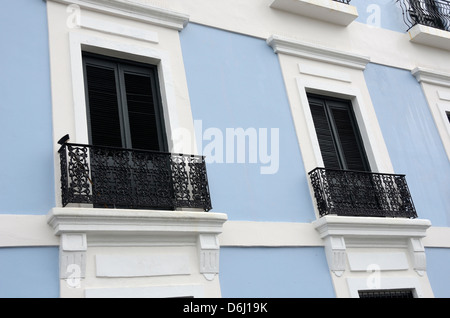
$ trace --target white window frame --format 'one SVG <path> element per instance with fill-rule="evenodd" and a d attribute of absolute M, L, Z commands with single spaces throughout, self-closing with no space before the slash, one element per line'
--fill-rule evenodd
<path fill-rule="evenodd" d="M 411 72 L 413 75 L 421 85 L 423 90 L 436 126 L 448 157 L 450 161 L 450 123 L 447 117 L 447 113 L 450 113 L 450 74 L 421 67 L 416 67 Z"/>
<path fill-rule="evenodd" d="M 288 86 L 288 96 L 290 100 L 291 109 L 304 162 L 306 173 L 317 167 L 323 167 L 323 161 L 306 93 L 312 93 L 349 100 L 351 101 L 372 172 L 389 173 L 394 173 L 392 164 L 382 135 L 365 81 L 363 71 L 371 58 L 337 50 L 274 35 L 267 40 L 268 45 L 272 47 L 275 53 L 284 53 L 279 58 L 283 68 L 284 61 L 289 64 L 291 75 L 284 74 L 286 84 L 295 79 L 295 92 L 293 86 Z M 292 56 L 296 57 L 295 62 L 298 72 L 291 70 L 293 65 Z"/>
<path fill-rule="evenodd" d="M 88 144 L 88 126 L 86 108 L 85 87 L 84 82 L 82 58 L 82 52 L 102 53 L 106 53 L 112 57 L 120 57 L 113 52 L 120 52 L 121 57 L 128 55 L 135 57 L 129 59 L 143 61 L 157 66 L 160 85 L 166 132 L 168 136 L 169 149 L 172 148 L 170 135 L 172 123 L 176 122 L 175 94 L 173 90 L 173 82 L 170 67 L 170 62 L 169 53 L 164 51 L 137 45 L 127 44 L 93 35 L 74 32 L 69 32 L 70 54 L 70 60 L 72 75 L 74 110 L 75 136 L 72 140 L 78 143 Z"/>

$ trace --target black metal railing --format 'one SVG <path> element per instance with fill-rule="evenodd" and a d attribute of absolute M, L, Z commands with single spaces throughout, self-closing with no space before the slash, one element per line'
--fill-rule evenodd
<path fill-rule="evenodd" d="M 313 190 L 320 216 L 331 214 L 343 216 L 397 217 L 412 218 L 416 218 L 417 214 L 404 175 L 375 173 L 345 170 L 336 170 L 332 169 L 316 168 L 309 173 Z"/>
<path fill-rule="evenodd" d="M 334 1 L 346 4 L 349 4 L 351 0 L 334 0 Z"/>
<path fill-rule="evenodd" d="M 450 31 L 450 0 L 397 0 L 402 10 L 403 18 L 405 23 L 408 27 L 408 30 L 418 24 L 432 27 L 443 30 Z"/>
<path fill-rule="evenodd" d="M 177 208 L 196 208 L 208 211 L 212 208 L 211 203 L 205 161 L 203 156 L 165 153 L 140 150 L 105 147 L 68 143 L 64 143 L 59 150 L 61 171 L 62 204 L 65 206 L 70 203 L 82 203 L 91 204 L 95 207 L 108 208 L 159 209 L 173 210 Z"/>

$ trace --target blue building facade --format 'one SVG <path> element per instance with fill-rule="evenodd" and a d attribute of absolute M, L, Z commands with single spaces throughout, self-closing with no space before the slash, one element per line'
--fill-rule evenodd
<path fill-rule="evenodd" d="M 1 15 L 2 62 L 0 84 L 3 100 L 0 106 L 0 130 L 4 140 L 0 174 L 0 297 L 166 297 L 177 296 L 249 298 L 333 298 L 362 297 L 365 291 L 409 292 L 415 297 L 450 297 L 450 279 L 444 271 L 450 261 L 450 101 L 449 16 L 440 16 L 442 26 L 406 25 L 403 18 L 408 1 L 379 1 L 369 4 L 364 1 L 317 1 L 217 1 L 217 5 L 178 0 L 160 7 L 159 1 L 137 1 L 125 10 L 118 0 L 108 6 L 96 1 L 7 1 Z M 84 53 L 95 54 L 115 63 L 156 64 L 169 152 L 204 154 L 212 211 L 197 211 L 185 207 L 166 212 L 153 207 L 141 209 L 97 207 L 91 202 L 61 202 L 65 169 L 61 169 L 58 140 L 67 133 L 74 144 L 88 144 L 93 123 L 86 116 L 87 84 Z M 311 95 L 350 103 L 372 174 L 404 175 L 418 217 L 320 215 L 309 172 L 324 165 L 314 114 L 308 104 Z M 392 192 L 402 187 L 393 180 Z"/>

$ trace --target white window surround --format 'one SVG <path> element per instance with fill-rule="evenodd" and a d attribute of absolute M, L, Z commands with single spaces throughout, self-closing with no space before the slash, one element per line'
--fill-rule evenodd
<path fill-rule="evenodd" d="M 122 0 L 103 1 L 67 0 L 48 0 L 49 37 L 51 57 L 50 62 L 52 70 L 53 130 L 55 148 L 59 138 L 69 133 L 71 142 L 83 144 L 89 143 L 82 58 L 82 52 L 85 51 L 157 65 L 169 151 L 179 153 L 196 154 L 195 133 L 193 123 L 178 31 L 187 24 L 189 17 L 183 14 Z M 59 167 L 55 164 L 55 194 L 58 207 L 60 204 Z M 60 161 L 55 157 L 55 163 Z"/>
<path fill-rule="evenodd" d="M 384 173 L 394 173 L 387 149 L 382 135 L 365 81 L 363 71 L 371 58 L 347 52 L 337 51 L 331 48 L 317 46 L 275 35 L 266 40 L 279 57 L 306 173 L 317 167 L 323 167 L 323 162 L 306 93 L 314 93 L 351 100 L 372 171 Z M 312 223 L 324 243 L 327 260 L 337 297 L 354 297 L 357 292 L 365 287 L 371 273 L 361 270 L 369 261 L 373 261 L 380 269 L 382 277 L 393 277 L 391 281 L 383 280 L 380 286 L 384 288 L 414 288 L 416 294 L 424 295 L 417 286 L 417 280 L 424 286 L 430 286 L 425 274 L 426 268 L 425 250 L 421 241 L 430 225 L 429 220 L 364 217 L 346 217 L 330 215 L 319 218 L 316 210 L 317 220 Z M 429 295 L 430 288 L 426 288 L 425 295 Z M 314 202 L 314 196 L 311 189 L 311 197 Z"/>
<path fill-rule="evenodd" d="M 268 45 L 272 47 L 275 53 L 280 53 L 300 59 L 295 61 L 298 72 L 293 78 L 285 79 L 285 81 L 295 80 L 296 86 L 296 91 L 288 91 L 291 95 L 291 108 L 304 161 L 306 173 L 317 167 L 323 167 L 323 161 L 306 93 L 314 93 L 351 100 L 372 170 L 376 172 L 393 173 L 393 169 L 376 117 L 365 83 L 362 71 L 369 62 L 370 58 L 351 53 L 339 51 L 332 49 L 282 37 L 274 34 L 267 41 Z M 306 133 L 298 131 L 302 126 L 306 126 Z M 295 100 L 298 105 L 293 105 L 294 95 L 296 95 Z M 283 58 L 279 54 L 281 63 Z"/>
<path fill-rule="evenodd" d="M 348 4 L 346 4 L 331 0 L 274 0 L 269 7 L 296 14 L 343 26 L 347 26 L 358 17 L 357 8 Z"/>
<path fill-rule="evenodd" d="M 449 159 L 450 161 L 450 124 L 447 115 L 450 111 L 450 74 L 421 67 L 416 67 L 411 72 L 412 74 L 417 80 L 421 84 L 428 102 L 429 107 L 438 131 Z"/>
<path fill-rule="evenodd" d="M 96 53 L 112 55 L 115 57 L 133 57 L 133 60 L 138 61 L 145 62 L 157 65 L 160 79 L 160 83 L 163 107 L 166 126 L 166 131 L 168 135 L 169 148 L 172 149 L 173 145 L 170 144 L 172 127 L 177 126 L 178 116 L 177 116 L 175 95 L 172 74 L 171 70 L 169 53 L 162 50 L 157 50 L 138 45 L 126 44 L 97 36 L 74 32 L 69 33 L 71 67 L 72 75 L 74 109 L 75 135 L 70 141 L 87 144 L 88 142 L 88 130 L 86 114 L 86 106 L 82 58 L 82 52 L 85 51 Z"/>
<path fill-rule="evenodd" d="M 226 214 L 209 212 L 105 209 L 95 209 L 89 206 L 61 207 L 58 155 L 55 150 L 55 172 L 56 206 L 47 214 L 47 222 L 59 239 L 60 257 L 60 289 L 62 297 L 88 297 L 94 295 L 123 295 L 146 296 L 161 292 L 168 296 L 220 296 L 220 286 L 217 279 L 220 247 L 218 237 L 227 218 Z M 63 135 L 70 133 L 70 142 L 88 144 L 88 136 L 82 56 L 83 51 L 157 65 L 169 148 L 171 152 L 196 154 L 195 139 L 178 141 L 176 134 L 188 131 L 191 137 L 195 134 L 178 32 L 185 26 L 190 18 L 186 15 L 125 0 L 47 0 L 49 34 L 55 149 L 59 147 L 56 142 Z M 101 259 L 113 255 L 121 255 L 120 261 L 133 266 L 127 266 L 127 273 L 121 268 L 108 265 Z M 122 275 L 133 278 L 127 281 L 128 289 L 116 288 L 115 281 L 123 279 Z M 171 276 L 181 277 L 180 284 L 170 284 Z M 166 247 L 177 250 L 170 258 L 165 252 Z M 122 252 L 131 248 L 137 252 L 133 255 L 126 255 Z M 143 268 L 141 262 L 154 264 L 151 268 Z M 72 288 L 70 284 L 79 281 L 80 287 Z M 149 282 L 148 277 L 155 277 L 155 283 Z M 166 281 L 171 286 L 164 286 Z"/>

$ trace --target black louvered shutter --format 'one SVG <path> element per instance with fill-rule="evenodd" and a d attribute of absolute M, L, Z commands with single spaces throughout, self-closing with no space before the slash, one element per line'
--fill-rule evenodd
<path fill-rule="evenodd" d="M 117 74 L 115 66 L 86 64 L 85 68 L 86 80 L 86 88 L 89 124 L 90 136 L 92 144 L 101 146 L 122 147 L 123 143 L 121 130 L 119 106 L 119 99 L 117 87 Z"/>
<path fill-rule="evenodd" d="M 327 117 L 325 101 L 310 96 L 309 100 L 311 112 L 313 119 L 318 140 L 321 152 L 325 167 L 331 169 L 341 169 L 335 143 L 329 121 Z"/>
<path fill-rule="evenodd" d="M 370 171 L 370 169 L 359 132 L 357 124 L 351 105 L 349 101 L 328 98 L 312 95 L 308 95 L 310 107 L 321 152 L 325 167 L 331 169 L 339 169 L 363 171 Z"/>
<path fill-rule="evenodd" d="M 159 92 L 157 71 L 155 66 L 141 64 L 89 54 L 84 54 L 83 58 L 85 67 L 85 82 L 87 101 L 90 141 L 92 145 L 140 149 L 158 151 L 167 151 L 167 146 L 161 102 Z"/>
<path fill-rule="evenodd" d="M 159 132 L 161 128 L 157 119 L 158 116 L 155 105 L 155 98 L 153 92 L 154 90 L 151 75 L 136 74 L 125 72 L 124 75 L 126 101 L 127 107 L 131 142 L 131 146 L 136 149 L 155 150 L 155 151 L 162 150 L 161 143 L 159 139 Z"/>

